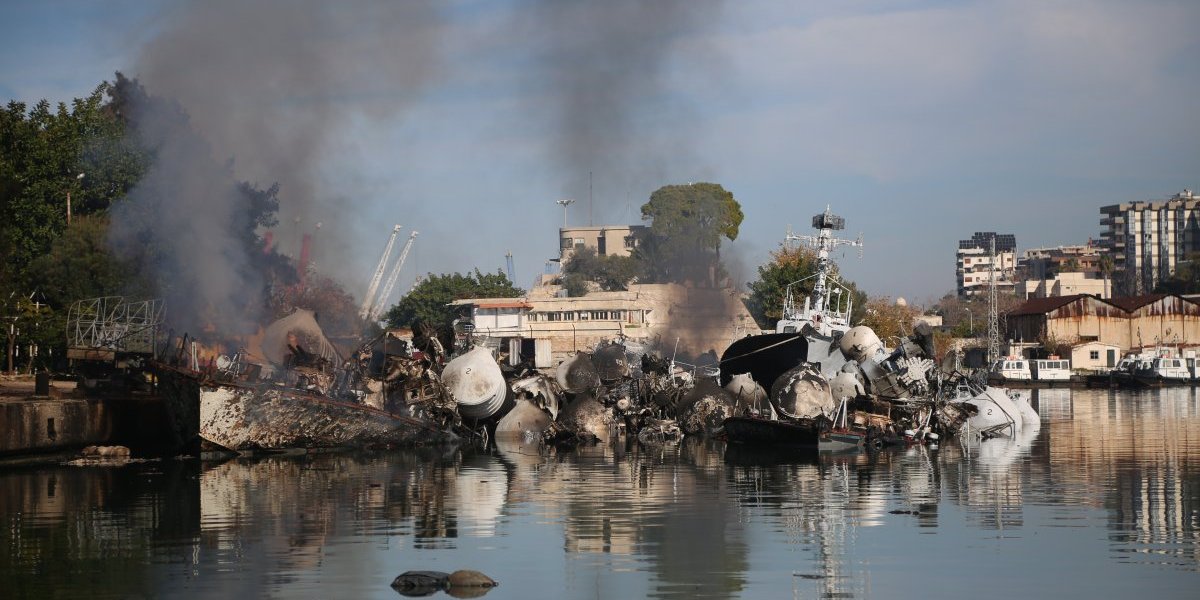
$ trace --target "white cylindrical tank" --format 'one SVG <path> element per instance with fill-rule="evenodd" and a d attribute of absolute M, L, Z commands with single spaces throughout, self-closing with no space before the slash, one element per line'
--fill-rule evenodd
<path fill-rule="evenodd" d="M 839 347 L 847 359 L 862 363 L 875 355 L 884 346 L 876 333 L 869 327 L 860 325 L 852 328 L 843 335 L 839 343 Z"/>
<path fill-rule="evenodd" d="M 477 346 L 447 363 L 442 373 L 442 381 L 456 402 L 460 413 L 464 418 L 481 419 L 489 417 L 497 413 L 503 404 L 507 389 L 504 378 L 499 366 L 487 348 Z"/>

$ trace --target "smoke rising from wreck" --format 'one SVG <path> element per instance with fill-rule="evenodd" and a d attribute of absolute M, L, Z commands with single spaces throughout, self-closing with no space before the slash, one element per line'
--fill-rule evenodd
<path fill-rule="evenodd" d="M 264 189 L 276 181 L 281 185 L 279 220 L 284 228 L 298 221 L 307 229 L 333 212 L 318 180 L 325 153 L 349 120 L 362 117 L 380 121 L 398 116 L 423 90 L 436 72 L 441 19 L 432 2 L 355 1 L 332 4 L 308 0 L 272 0 L 252 2 L 218 0 L 185 2 L 162 19 L 160 32 L 143 48 L 133 72 L 152 94 L 176 101 L 191 118 L 191 128 L 181 128 L 177 120 L 152 107 L 141 107 L 140 137 L 157 150 L 150 172 L 113 217 L 113 246 L 127 255 L 139 244 L 152 245 L 158 258 L 152 266 L 171 287 L 165 290 L 172 322 L 181 327 L 215 326 L 225 332 L 244 331 L 254 307 L 261 306 L 264 282 L 252 266 L 254 248 L 240 239 L 253 216 L 236 184 L 241 179 Z M 327 250 L 354 236 L 348 219 L 325 223 L 321 234 Z M 299 239 L 299 231 L 283 232 L 283 240 Z"/>
<path fill-rule="evenodd" d="M 594 219 L 602 220 L 621 216 L 627 194 L 633 194 L 630 219 L 640 218 L 636 211 L 650 191 L 665 183 L 671 166 L 693 163 L 698 130 L 688 119 L 689 109 L 677 90 L 668 89 L 670 60 L 684 48 L 684 37 L 718 15 L 722 0 L 670 0 L 646 3 L 634 0 L 595 2 L 568 2 L 540 0 L 519 15 L 534 44 L 533 50 L 539 66 L 535 79 L 550 97 L 554 119 L 549 146 L 550 158 L 563 171 L 563 193 L 579 200 L 576 214 L 586 214 L 589 208 L 586 203 L 594 178 L 595 196 Z"/>

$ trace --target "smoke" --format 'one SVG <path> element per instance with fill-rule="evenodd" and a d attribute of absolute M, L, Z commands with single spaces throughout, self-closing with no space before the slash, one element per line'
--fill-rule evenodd
<path fill-rule="evenodd" d="M 382 124 L 398 116 L 417 99 L 438 72 L 438 42 L 442 23 L 433 2 L 352 1 L 329 3 L 312 0 L 207 0 L 183 2 L 159 22 L 159 33 L 143 47 L 133 71 L 152 94 L 176 101 L 191 120 L 190 126 L 180 123 L 178 112 L 163 114 L 162 106 L 133 107 L 141 141 L 156 152 L 151 170 L 113 217 L 113 243 L 127 255 L 143 244 L 152 248 L 158 280 L 171 282 L 168 301 L 174 321 L 183 325 L 209 324 L 235 331 L 244 328 L 250 307 L 261 306 L 262 279 L 245 232 L 254 232 L 255 210 L 236 182 L 245 180 L 261 188 L 280 183 L 280 223 L 311 230 L 319 219 L 336 211 L 323 194 L 320 176 L 325 156 L 354 119 L 365 118 Z M 351 218 L 325 223 L 320 236 L 331 241 L 353 238 Z M 299 239 L 299 231 L 282 231 L 277 239 Z"/>
<path fill-rule="evenodd" d="M 598 202 L 594 217 L 601 219 L 620 215 L 628 190 L 652 190 L 664 183 L 671 166 L 693 162 L 697 128 L 690 123 L 688 103 L 681 101 L 682 89 L 671 89 L 671 61 L 680 51 L 697 49 L 683 42 L 688 34 L 697 31 L 703 22 L 717 20 L 722 0 L 694 0 L 575 2 L 537 0 L 530 9 L 521 13 L 529 39 L 533 39 L 537 78 L 550 99 L 555 126 L 551 128 L 550 156 L 563 173 L 563 192 L 581 201 L 575 210 L 590 211 L 586 204 L 594 179 Z"/>

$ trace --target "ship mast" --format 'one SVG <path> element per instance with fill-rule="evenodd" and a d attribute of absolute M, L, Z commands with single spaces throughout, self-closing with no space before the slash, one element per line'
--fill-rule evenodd
<path fill-rule="evenodd" d="M 818 235 L 796 235 L 789 232 L 786 238 L 789 242 L 793 240 L 800 241 L 816 250 L 818 261 L 813 291 L 807 304 L 809 309 L 815 312 L 820 312 L 828 309 L 829 297 L 829 288 L 827 281 L 832 269 L 832 263 L 829 258 L 830 252 L 839 246 L 858 247 L 861 259 L 863 244 L 861 233 L 855 240 L 844 239 L 833 237 L 833 231 L 845 229 L 845 221 L 843 217 L 832 214 L 828 204 L 826 210 L 812 218 L 812 228 L 819 230 Z"/>

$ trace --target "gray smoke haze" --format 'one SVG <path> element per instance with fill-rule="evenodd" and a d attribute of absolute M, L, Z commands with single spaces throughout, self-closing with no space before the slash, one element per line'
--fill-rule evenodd
<path fill-rule="evenodd" d="M 694 163 L 698 129 L 688 126 L 689 106 L 679 98 L 684 90 L 670 89 L 670 62 L 675 52 L 687 50 L 680 41 L 705 23 L 719 18 L 722 0 L 696 0 L 572 2 L 539 0 L 519 16 L 531 42 L 537 64 L 536 79 L 551 98 L 554 122 L 549 148 L 551 158 L 563 172 L 563 193 L 572 195 L 579 201 L 574 214 L 586 215 L 590 172 L 595 182 L 595 222 L 621 214 L 628 190 L 647 191 L 632 198 L 632 220 L 640 219 L 637 209 L 657 186 L 675 182 L 664 180 L 671 166 Z M 574 223 L 585 223 L 585 217 L 576 217 Z"/>
<path fill-rule="evenodd" d="M 185 2 L 161 18 L 157 35 L 145 45 L 132 72 L 151 94 L 175 101 L 190 116 L 191 127 L 183 127 L 172 117 L 153 114 L 158 108 L 142 107 L 141 138 L 157 150 L 151 171 L 114 217 L 113 243 L 127 255 L 142 243 L 154 248 L 157 259 L 152 265 L 173 288 L 167 291 L 169 310 L 179 327 L 215 326 L 227 333 L 244 330 L 252 308 L 260 305 L 264 282 L 253 267 L 255 249 L 245 241 L 250 208 L 235 186 L 242 179 L 265 189 L 277 181 L 281 185 L 278 238 L 291 250 L 299 235 L 293 223 L 310 232 L 318 220 L 334 213 L 329 197 L 322 197 L 320 172 L 330 146 L 354 118 L 383 121 L 398 116 L 415 100 L 437 72 L 441 18 L 433 2 L 350 1 L 331 3 L 309 0 L 210 0 Z M 356 234 L 352 218 L 325 222 L 321 232 L 326 251 L 341 247 Z"/>

